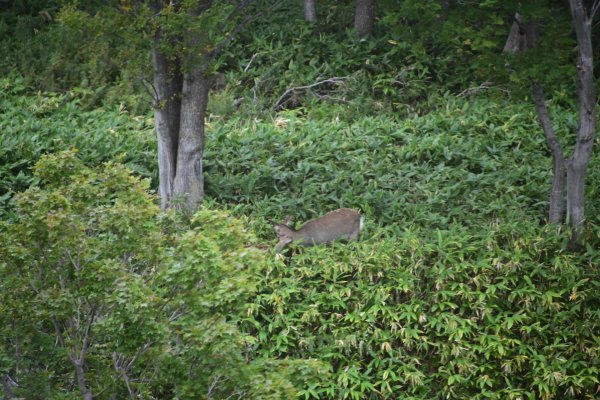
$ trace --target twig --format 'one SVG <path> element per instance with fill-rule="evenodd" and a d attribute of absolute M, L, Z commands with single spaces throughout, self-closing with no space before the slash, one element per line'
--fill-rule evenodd
<path fill-rule="evenodd" d="M 211 384 L 208 389 L 206 397 L 209 398 L 211 398 L 213 394 L 213 391 L 218 383 L 221 381 L 222 376 L 218 374 L 217 375 L 215 378 L 214 377 Z"/>
<path fill-rule="evenodd" d="M 246 72 L 247 72 L 250 66 L 258 54 L 259 53 L 254 53 L 246 66 L 243 71 Z"/>
<path fill-rule="evenodd" d="M 156 88 L 154 84 L 147 79 L 143 78 L 144 79 L 139 79 L 141 83 L 141 85 L 145 90 L 149 96 L 153 99 L 153 108 L 157 108 L 160 107 L 160 97 Z M 152 91 L 150 89 L 151 87 Z"/>

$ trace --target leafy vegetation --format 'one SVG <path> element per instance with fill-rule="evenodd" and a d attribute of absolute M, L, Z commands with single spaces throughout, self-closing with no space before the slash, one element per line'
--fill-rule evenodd
<path fill-rule="evenodd" d="M 70 149 L 79 149 L 79 157 L 84 161 L 97 164 L 111 160 L 117 157 L 131 169 L 141 176 L 156 179 L 155 167 L 156 147 L 152 120 L 145 116 L 132 116 L 124 108 L 116 106 L 110 109 L 98 109 L 86 111 L 82 105 L 82 99 L 86 96 L 85 92 L 75 91 L 65 94 L 46 92 L 39 92 L 33 96 L 27 94 L 30 89 L 22 78 L 13 75 L 0 80 L 0 148 L 0 201 L 4 206 L 0 208 L 0 216 L 9 211 L 6 205 L 13 192 L 23 191 L 36 182 L 30 169 L 43 154 Z"/>
<path fill-rule="evenodd" d="M 577 120 L 574 92 L 574 44 L 565 6 L 553 1 L 517 2 L 492 0 L 478 3 L 425 1 L 379 2 L 379 18 L 374 38 L 358 40 L 350 28 L 354 16 L 351 2 L 319 3 L 317 24 L 304 24 L 299 2 L 283 1 L 243 29 L 213 67 L 224 74 L 224 82 L 211 94 L 203 165 L 207 200 L 193 216 L 159 212 L 154 192 L 157 186 L 156 137 L 147 94 L 149 41 L 143 15 L 136 19 L 129 2 L 102 7 L 94 2 L 67 3 L 31 0 L 11 3 L 2 10 L 0 81 L 0 324 L 0 375 L 5 397 L 44 398 L 81 398 L 81 383 L 96 398 L 407 399 L 594 399 L 600 387 L 600 211 L 599 206 L 600 154 L 593 154 L 587 177 L 585 247 L 579 252 L 567 252 L 568 228 L 545 225 L 553 167 L 529 92 L 530 83 L 544 77 L 552 120 L 566 153 L 570 152 Z M 359 242 L 304 248 L 292 245 L 281 255 L 275 255 L 272 223 L 291 214 L 299 224 L 338 207 L 359 208 L 367 220 Z M 539 49 L 525 55 L 500 55 L 515 10 L 544 22 Z"/>
<path fill-rule="evenodd" d="M 15 396 L 30 398 L 51 398 L 64 389 L 74 371 L 82 394 L 91 393 L 103 398 L 128 396 L 196 398 L 208 393 L 221 399 L 231 395 L 255 398 L 289 398 L 294 396 L 294 387 L 287 378 L 304 363 L 247 362 L 244 358 L 245 348 L 252 340 L 237 329 L 236 322 L 244 311 L 244 304 L 256 290 L 255 274 L 266 262 L 259 252 L 245 246 L 249 238 L 240 223 L 222 212 L 207 210 L 197 212 L 188 224 L 182 224 L 173 213 L 158 217 L 158 208 L 148 190 L 148 181 L 141 181 L 120 164 L 106 163 L 98 169 L 88 168 L 69 151 L 41 157 L 33 169 L 40 186 L 33 187 L 15 197 L 16 220 L 1 225 L 0 234 L 2 241 L 0 272 L 2 276 L 2 325 L 10 328 L 2 332 L 3 371 L 12 370 L 22 371 Z"/>

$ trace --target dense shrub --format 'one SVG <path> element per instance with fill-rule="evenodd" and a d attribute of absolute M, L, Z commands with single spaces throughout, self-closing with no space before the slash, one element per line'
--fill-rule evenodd
<path fill-rule="evenodd" d="M 260 358 L 252 363 L 253 354 L 249 347 L 253 340 L 239 331 L 236 324 L 245 309 L 244 304 L 256 290 L 256 273 L 266 262 L 257 250 L 246 246 L 250 238 L 239 222 L 223 212 L 204 210 L 196 212 L 188 225 L 172 214 L 159 215 L 155 199 L 148 192 L 148 181 L 139 180 L 120 164 L 106 163 L 98 168 L 88 168 L 69 151 L 42 157 L 33 169 L 39 185 L 15 196 L 15 220 L 0 224 L 0 321 L 5 328 L 0 333 L 0 372 L 16 385 L 11 389 L 18 398 L 75 398 L 78 391 L 83 396 L 82 384 L 98 399 L 131 397 L 160 398 L 242 397 L 268 399 L 292 398 L 296 391 L 289 378 L 301 383 L 315 372 L 323 373 L 318 362 L 278 362 L 270 358 Z"/>
<path fill-rule="evenodd" d="M 310 385 L 301 392 L 301 398 L 479 399 L 540 398 L 596 398 L 600 365 L 597 338 L 600 304 L 598 275 L 600 262 L 598 247 L 582 255 L 567 254 L 560 247 L 561 236 L 524 222 L 480 225 L 478 234 L 458 224 L 443 230 L 426 231 L 411 227 L 388 235 L 370 229 L 361 243 L 344 246 L 292 250 L 291 259 L 274 266 L 259 282 L 260 292 L 252 307 L 252 314 L 246 321 L 247 329 L 259 338 L 259 350 L 266 356 L 286 358 L 316 358 L 332 364 L 334 378 L 324 383 Z"/>
<path fill-rule="evenodd" d="M 101 2 L 77 2 L 28 0 L 14 2 L 5 8 L 0 5 L 0 50 L 3 56 L 0 62 L 0 72 L 4 77 L 16 70 L 33 90 L 55 91 L 79 90 L 82 108 L 92 109 L 103 104 L 110 106 L 124 104 L 130 109 L 139 113 L 150 109 L 149 97 L 143 87 L 143 81 L 148 78 L 149 51 L 150 41 L 136 29 L 127 12 Z"/>

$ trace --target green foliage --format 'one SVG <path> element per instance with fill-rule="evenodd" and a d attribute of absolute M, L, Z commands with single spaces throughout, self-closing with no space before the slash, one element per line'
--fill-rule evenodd
<path fill-rule="evenodd" d="M 6 327 L 0 336 L 2 355 L 0 369 L 20 384 L 14 388 L 16 396 L 28 398 L 56 398 L 63 393 L 76 393 L 70 383 L 76 374 L 78 363 L 83 366 L 85 382 L 96 398 L 120 398 L 128 395 L 146 398 L 185 398 L 241 396 L 258 392 L 251 398 L 278 399 L 294 397 L 295 389 L 288 378 L 293 372 L 323 368 L 317 363 L 297 361 L 286 364 L 264 358 L 251 363 L 252 353 L 248 347 L 253 340 L 240 332 L 236 325 L 257 285 L 256 275 L 265 261 L 259 252 L 245 244 L 251 239 L 238 222 L 225 213 L 211 210 L 199 210 L 192 218 L 189 229 L 173 214 L 158 215 L 158 206 L 148 191 L 149 181 L 136 178 L 121 164 L 106 163 L 100 168 L 89 168 L 70 151 L 42 157 L 33 170 L 39 184 L 14 197 L 16 220 L 0 224 L 1 258 L 0 322 Z M 267 371 L 266 364 L 278 366 L 278 371 Z"/>
<path fill-rule="evenodd" d="M 86 162 L 97 164 L 111 160 L 118 156 L 122 162 L 141 176 L 156 179 L 155 162 L 156 146 L 152 120 L 143 116 L 132 117 L 124 107 L 86 111 L 82 107 L 82 95 L 79 91 L 66 94 L 39 92 L 35 96 L 25 94 L 30 90 L 23 78 L 12 75 L 0 80 L 0 215 L 5 214 L 8 201 L 14 192 L 23 191 L 36 181 L 31 173 L 30 169 L 43 154 L 74 148 L 79 150 L 79 156 Z"/>
<path fill-rule="evenodd" d="M 309 358 L 314 357 L 332 364 L 334 379 L 311 385 L 300 393 L 301 398 L 400 398 L 423 399 L 594 398 L 597 389 L 600 364 L 597 333 L 599 317 L 598 281 L 600 254 L 596 249 L 576 256 L 563 252 L 557 242 L 563 239 L 548 229 L 535 227 L 525 222 L 481 225 L 477 233 L 457 224 L 446 230 L 425 231 L 414 227 L 390 236 L 379 234 L 371 228 L 363 242 L 346 246 L 317 247 L 294 252 L 292 260 L 274 265 L 260 282 L 261 291 L 252 308 L 252 314 L 247 320 L 248 329 L 259 338 L 260 350 L 265 356 Z"/>
<path fill-rule="evenodd" d="M 208 126 L 205 171 L 208 196 L 220 206 L 228 207 L 258 234 L 249 238 L 229 215 L 205 209 L 187 223 L 169 214 L 156 220 L 155 207 L 143 188 L 114 163 L 93 170 L 68 155 L 45 157 L 32 171 L 21 168 L 32 188 L 15 199 L 14 221 L 4 225 L 2 241 L 3 306 L 0 318 L 12 329 L 3 336 L 2 370 L 8 372 L 27 371 L 20 386 L 24 396 L 52 397 L 74 374 L 66 351 L 57 343 L 50 317 L 68 318 L 82 297 L 113 306 L 94 326 L 94 345 L 87 362 L 93 368 L 88 377 L 92 390 L 128 395 L 124 377 L 113 370 L 113 352 L 123 365 L 151 340 L 156 343 L 139 356 L 128 376 L 142 380 L 132 388 L 141 395 L 195 397 L 216 382 L 214 397 L 235 393 L 252 398 L 338 398 L 593 398 L 598 376 L 597 328 L 600 221 L 596 203 L 587 202 L 586 252 L 575 255 L 563 252 L 569 234 L 544 227 L 551 163 L 532 105 L 483 96 L 468 98 L 446 95 L 430 103 L 433 112 L 405 120 L 389 113 L 365 117 L 344 106 L 325 105 L 280 113 L 274 120 L 212 119 Z M 43 117 L 46 125 L 95 120 L 88 129 L 74 135 L 85 161 L 97 164 L 119 153 L 116 148 L 153 141 L 150 124 L 123 114 L 100 111 L 91 115 L 77 107 L 76 98 L 46 95 L 24 96 L 24 82 L 5 83 L 9 128 L 14 129 Z M 368 221 L 360 243 L 301 249 L 292 246 L 285 259 L 263 260 L 247 243 L 259 241 L 274 246 L 271 222 L 291 213 L 299 223 L 342 205 L 362 209 Z M 574 106 L 565 92 L 557 92 L 550 110 L 560 138 L 569 149 L 577 122 Z M 31 289 L 31 269 L 45 248 L 52 248 L 50 262 L 58 273 L 46 282 L 56 282 L 41 301 Z M 77 276 L 66 260 L 77 248 L 87 255 L 98 274 Z M 82 141 L 105 132 L 103 116 L 126 127 L 123 141 Z M 42 134 L 35 140 L 45 152 L 61 149 L 49 146 L 74 129 L 60 129 Z M 133 146 L 126 159 L 133 165 L 141 165 L 145 154 Z M 597 153 L 590 164 L 588 183 L 600 180 Z M 69 267 L 67 291 L 60 291 L 60 272 Z M 143 379 L 148 364 L 158 373 L 149 385 Z M 598 197 L 598 185 L 588 184 L 588 199 Z M 30 164 L 40 153 L 18 153 L 29 146 L 10 147 L 15 154 L 32 154 Z M 24 356 L 13 357 L 16 342 Z M 35 315 L 38 319 L 18 319 L 17 315 Z M 110 151 L 96 154 L 101 143 Z M 50 106 L 58 98 L 66 107 Z"/>
<path fill-rule="evenodd" d="M 33 88 L 49 91 L 77 89 L 86 94 L 82 99 L 82 105 L 91 108 L 104 103 L 110 105 L 126 104 L 128 108 L 138 112 L 148 110 L 150 102 L 145 91 L 141 90 L 143 80 L 148 78 L 147 72 L 149 41 L 135 30 L 139 27 L 132 19 L 130 14 L 109 6 L 84 2 L 85 7 L 77 8 L 75 2 L 61 1 L 59 6 L 54 2 L 37 2 L 37 6 L 32 6 L 28 13 L 14 9 L 3 12 L 0 24 L 0 48 L 5 56 L 0 63 L 0 70 L 5 75 L 16 69 Z M 141 12 L 138 19 L 143 20 Z"/>
<path fill-rule="evenodd" d="M 159 27 L 171 38 L 160 47 L 173 58 L 183 58 L 183 63 L 198 61 L 194 55 L 210 53 L 247 17 L 254 17 L 210 69 L 225 72 L 229 78 L 232 100 L 243 96 L 246 100 L 244 110 L 251 115 L 269 109 L 286 89 L 313 84 L 334 77 L 346 77 L 344 85 L 326 84 L 298 92 L 283 105 L 286 109 L 323 101 L 346 103 L 365 115 L 388 107 L 404 113 L 424 112 L 432 95 L 447 91 L 458 92 L 485 82 L 508 88 L 520 97 L 528 94 L 531 80 L 541 81 L 553 89 L 573 88 L 573 39 L 566 6 L 550 0 L 467 3 L 428 0 L 378 1 L 378 20 L 373 39 L 358 40 L 352 29 L 354 6 L 353 2 L 326 2 L 318 7 L 318 23 L 309 25 L 303 21 L 301 2 L 287 0 L 273 4 L 267 1 L 252 2 L 242 13 L 232 13 L 231 2 L 219 2 L 196 18 L 187 12 L 195 7 L 196 1 L 181 2 L 181 7 L 168 6 L 157 16 L 143 4 L 134 2 L 80 3 L 74 2 L 54 3 L 32 2 L 33 6 L 25 9 L 14 6 L 5 12 L 0 27 L 0 47 L 7 56 L 0 66 L 5 73 L 17 69 L 35 88 L 52 89 L 85 88 L 85 106 L 124 104 L 137 112 L 150 109 L 150 48 L 154 31 Z M 527 20 L 533 17 L 540 22 L 540 41 L 537 49 L 522 57 L 507 56 L 501 53 L 516 10 Z M 201 32 L 192 44 L 186 37 L 192 32 Z"/>
<path fill-rule="evenodd" d="M 426 84 L 430 77 L 430 72 L 424 62 L 422 51 L 386 38 L 376 38 L 372 40 L 358 40 L 353 32 L 339 26 L 339 21 L 320 25 L 316 28 L 299 20 L 274 25 L 273 20 L 265 20 L 256 23 L 249 32 L 241 33 L 236 43 L 221 60 L 220 70 L 227 72 L 230 82 L 234 82 L 239 94 L 245 96 L 251 110 L 255 111 L 273 107 L 278 99 L 287 89 L 309 85 L 336 77 L 344 79 L 342 84 L 324 83 L 307 90 L 298 90 L 283 103 L 283 108 L 295 108 L 322 101 L 347 104 L 363 114 L 370 114 L 381 110 L 388 103 L 398 109 L 422 100 L 432 88 Z M 278 14 L 274 18 L 290 19 L 286 14 Z"/>
<path fill-rule="evenodd" d="M 250 115 L 272 106 L 287 89 L 309 85 L 334 77 L 346 77 L 345 83 L 339 86 L 326 84 L 294 92 L 282 108 L 312 107 L 314 103 L 330 102 L 347 104 L 361 114 L 373 114 L 388 108 L 410 115 L 429 111 L 429 100 L 440 92 L 462 92 L 465 88 L 486 82 L 494 87 L 506 88 L 521 99 L 529 94 L 532 80 L 541 81 L 553 89 L 573 89 L 573 37 L 566 7 L 547 0 L 541 0 L 524 4 L 515 1 L 479 3 L 416 1 L 378 1 L 378 21 L 373 39 L 359 41 L 350 29 L 353 19 L 353 2 L 319 5 L 317 24 L 307 24 L 302 20 L 301 7 L 297 2 L 285 2 L 266 18 L 260 18 L 238 36 L 236 43 L 220 61 L 219 69 L 227 73 L 234 93 L 232 99 L 244 95 Z M 522 56 L 510 56 L 502 53 L 516 10 L 527 20 L 533 18 L 540 22 L 540 41 L 537 49 Z"/>
<path fill-rule="evenodd" d="M 577 125 L 573 95 L 574 44 L 566 6 L 553 1 L 380 1 L 374 39 L 358 40 L 352 30 L 353 2 L 319 2 L 317 24 L 304 24 L 300 2 L 286 0 L 269 9 L 262 1 L 229 20 L 230 7 L 216 7 L 196 20 L 185 13 L 194 2 L 184 1 L 182 9 L 168 8 L 157 19 L 137 2 L 64 4 L 16 1 L 0 20 L 1 70 L 11 75 L 2 80 L 0 124 L 0 210 L 8 219 L 0 227 L 0 324 L 0 372 L 18 380 L 17 395 L 27 398 L 77 398 L 73 357 L 83 348 L 86 325 L 92 328 L 85 361 L 86 381 L 97 398 L 201 398 L 302 399 L 595 398 L 599 385 L 599 316 L 600 214 L 597 202 L 588 201 L 584 251 L 575 255 L 564 251 L 569 232 L 545 225 L 552 164 L 528 94 L 531 82 L 542 81 L 553 95 L 550 112 L 567 154 Z M 150 118 L 130 116 L 146 108 L 138 83 L 148 76 L 150 36 L 159 25 L 173 35 L 186 27 L 209 28 L 193 49 L 209 52 L 239 19 L 262 10 L 211 68 L 227 74 L 228 87 L 211 99 L 204 168 L 207 193 L 213 204 L 187 220 L 171 214 L 159 215 L 148 187 L 111 159 L 118 157 L 139 176 L 156 178 L 154 134 Z M 300 223 L 339 206 L 360 208 L 368 221 L 359 243 L 305 249 L 291 245 L 284 257 L 264 258 L 256 248 L 275 245 L 271 222 L 291 213 Z M 541 40 L 537 49 L 516 57 L 501 54 L 515 11 L 541 22 Z M 600 160 L 596 151 L 590 164 L 586 198 L 599 198 Z M 342 84 L 327 83 L 290 93 L 277 116 L 270 111 L 286 89 L 308 85 L 333 77 L 344 77 Z M 190 49 L 177 40 L 164 48 L 174 58 Z M 492 81 L 488 94 L 466 88 Z M 74 89 L 66 94 L 36 92 L 39 88 Z M 226 207 L 243 222 L 211 208 Z M 79 160 L 69 153 L 46 154 L 77 148 Z M 241 225 L 249 225 L 258 237 L 248 236 Z M 231 101 L 244 96 L 241 110 Z M 88 110 L 103 101 L 107 107 Z"/>
<path fill-rule="evenodd" d="M 544 398 L 593 398 L 598 382 L 597 322 L 598 318 L 599 213 L 595 202 L 588 201 L 588 252 L 574 256 L 564 251 L 568 234 L 544 226 L 551 176 L 549 155 L 532 106 L 483 97 L 468 99 L 445 96 L 435 112 L 403 121 L 384 113 L 377 117 L 356 116 L 343 107 L 310 108 L 282 113 L 274 121 L 232 121 L 211 124 L 205 153 L 207 193 L 241 214 L 250 214 L 257 234 L 274 246 L 270 222 L 291 213 L 299 223 L 341 206 L 361 208 L 368 221 L 360 243 L 291 250 L 290 258 L 271 265 L 259 283 L 260 293 L 252 305 L 245 329 L 257 337 L 262 355 L 284 358 L 315 358 L 330 363 L 334 378 L 325 382 L 310 382 L 300 393 L 301 398 Z M 566 110 L 555 104 L 551 108 L 557 132 L 569 149 L 576 123 L 573 105 Z M 596 154 L 589 167 L 588 200 L 597 197 L 600 162 Z"/>
<path fill-rule="evenodd" d="M 551 183 L 550 159 L 532 104 L 514 104 L 508 100 L 466 99 L 447 96 L 438 100 L 438 109 L 423 116 L 402 120 L 384 113 L 374 117 L 362 117 L 347 111 L 344 107 L 322 107 L 283 113 L 274 121 L 233 121 L 211 124 L 209 128 L 205 162 L 207 193 L 225 203 L 240 203 L 240 209 L 249 212 L 260 210 L 261 217 L 279 218 L 288 213 L 295 214 L 297 220 L 305 220 L 325 210 L 343 206 L 359 207 L 380 224 L 393 224 L 402 228 L 416 226 L 428 229 L 446 229 L 456 223 L 474 228 L 492 221 L 528 220 L 535 224 L 542 222 L 546 212 L 548 191 Z M 574 108 L 568 111 L 552 106 L 556 130 L 566 143 L 570 142 L 576 123 Z M 589 183 L 600 179 L 598 167 L 590 167 Z M 591 221 L 597 221 L 597 205 L 591 201 L 589 211 Z M 598 193 L 597 185 L 588 185 L 588 196 L 593 199 Z M 599 163 L 597 154 L 591 164 Z"/>

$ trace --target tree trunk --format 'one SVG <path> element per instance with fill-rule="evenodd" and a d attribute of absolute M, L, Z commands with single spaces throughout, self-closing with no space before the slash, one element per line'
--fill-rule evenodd
<path fill-rule="evenodd" d="M 566 170 L 564 154 L 559 141 L 554 132 L 544 99 L 543 90 L 540 85 L 534 85 L 533 90 L 533 96 L 541 125 L 545 134 L 546 140 L 552 154 L 553 160 L 553 181 L 549 199 L 549 214 L 548 219 L 549 223 L 558 224 L 563 223 L 564 207 L 565 174 Z"/>
<path fill-rule="evenodd" d="M 511 53 L 515 53 L 527 50 L 535 47 L 538 39 L 538 34 L 537 23 L 534 19 L 526 22 L 522 20 L 522 16 L 517 12 L 515 14 L 513 23 L 508 37 L 502 52 Z"/>
<path fill-rule="evenodd" d="M 181 106 L 179 138 L 175 179 L 173 189 L 173 195 L 177 200 L 177 206 L 192 212 L 202 203 L 204 195 L 203 162 L 205 115 L 212 80 L 207 71 L 209 63 L 208 56 L 202 48 L 203 32 L 191 30 L 184 38 L 184 42 L 187 49 L 187 55 L 182 66 L 184 70 Z M 191 11 L 191 15 L 200 15 L 212 5 L 212 0 L 205 0 L 200 2 L 195 10 Z"/>
<path fill-rule="evenodd" d="M 83 366 L 83 362 L 80 362 L 76 360 L 72 360 L 75 367 L 77 380 L 78 382 L 79 388 L 84 400 L 93 400 L 93 396 L 91 390 L 87 387 L 86 383 L 84 370 Z"/>
<path fill-rule="evenodd" d="M 177 63 L 170 63 L 166 55 L 159 50 L 161 35 L 159 31 L 152 49 L 152 58 L 154 70 L 154 111 L 155 125 L 157 134 L 158 152 L 159 186 L 159 193 L 162 210 L 167 208 L 172 197 L 176 170 L 180 124 L 181 102 L 182 77 Z"/>
<path fill-rule="evenodd" d="M 204 135 L 204 121 L 211 80 L 205 73 L 203 66 L 196 66 L 189 72 L 184 74 L 184 79 L 182 95 L 179 141 L 176 172 L 173 189 L 173 196 L 181 201 L 181 205 L 188 210 L 195 210 L 202 201 L 204 194 L 203 163 Z"/>
<path fill-rule="evenodd" d="M 372 36 L 375 18 L 376 0 L 356 0 L 355 21 L 354 26 L 357 33 L 360 38 Z"/>
<path fill-rule="evenodd" d="M 169 57 L 160 50 L 160 45 L 165 45 L 164 40 L 175 40 L 175 38 L 163 38 L 160 28 L 155 36 L 152 54 L 154 73 L 155 101 L 155 123 L 157 132 L 159 167 L 159 192 L 162 209 L 175 205 L 189 211 L 195 210 L 203 200 L 204 189 L 202 161 L 204 144 L 204 120 L 211 80 L 207 73 L 208 62 L 204 58 L 206 50 L 202 48 L 202 28 L 195 28 L 183 35 L 187 55 L 183 58 Z M 212 0 L 204 0 L 197 3 L 195 9 L 189 11 L 191 16 L 198 16 L 212 6 Z M 157 16 L 165 5 L 160 1 L 155 1 L 150 4 Z"/>
<path fill-rule="evenodd" d="M 579 50 L 577 67 L 579 105 L 579 123 L 574 151 L 567 164 L 567 205 L 568 213 L 573 229 L 573 233 L 569 244 L 570 248 L 574 249 L 580 246 L 585 218 L 584 206 L 585 178 L 588 164 L 595 138 L 595 105 L 596 101 L 594 87 L 593 64 L 593 53 L 591 35 L 591 18 L 588 18 L 586 10 L 581 0 L 569 0 L 570 7 Z M 598 1 L 595 0 L 593 8 L 595 11 Z"/>
<path fill-rule="evenodd" d="M 304 0 L 304 18 L 306 22 L 316 23 L 317 21 L 316 9 L 315 4 L 315 0 Z"/>

